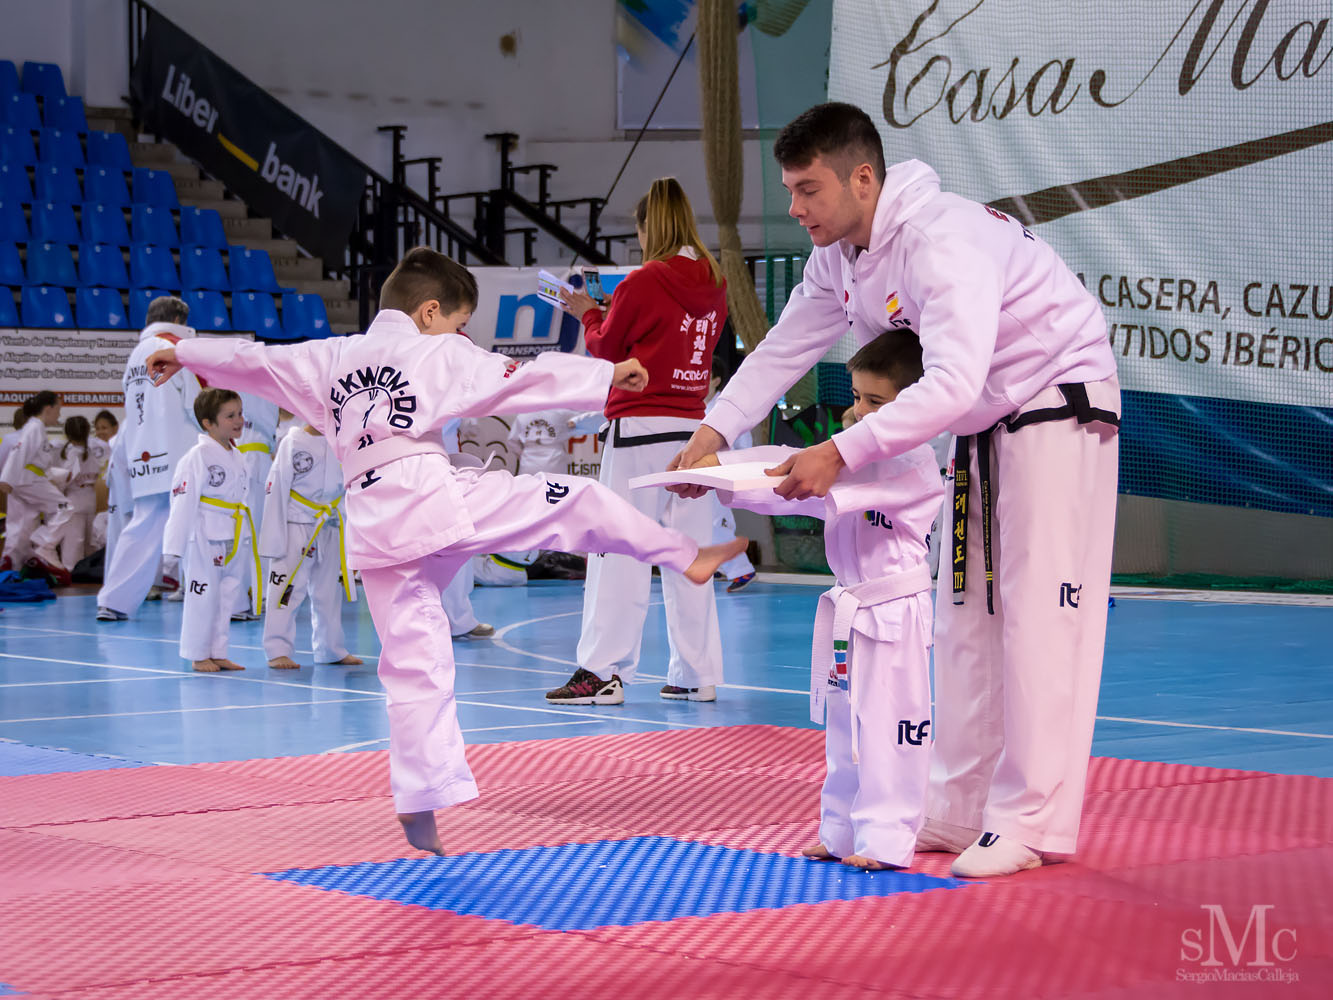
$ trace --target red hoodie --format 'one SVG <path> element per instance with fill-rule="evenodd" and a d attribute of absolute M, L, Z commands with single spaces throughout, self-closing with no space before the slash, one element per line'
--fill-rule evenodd
<path fill-rule="evenodd" d="M 651 261 L 625 277 L 615 288 L 605 316 L 600 309 L 589 309 L 582 317 L 588 354 L 615 363 L 634 356 L 648 369 L 650 383 L 642 393 L 611 389 L 605 411 L 607 417 L 651 416 L 703 417 L 714 349 L 727 315 L 725 284 L 715 286 L 709 261 L 678 255 L 664 261 Z"/>

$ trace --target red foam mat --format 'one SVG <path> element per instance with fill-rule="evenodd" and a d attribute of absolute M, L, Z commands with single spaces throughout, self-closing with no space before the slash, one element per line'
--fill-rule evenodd
<path fill-rule="evenodd" d="M 1074 861 L 963 889 L 829 902 L 564 933 L 274 882 L 257 872 L 385 860 L 410 855 L 394 821 L 384 752 L 0 778 L 0 980 L 35 997 L 163 998 L 410 997 L 671 997 L 1075 997 L 1098 1000 L 1156 997 L 1321 997 L 1333 996 L 1333 782 L 1329 780 L 1128 761 L 1093 761 L 1079 856 Z M 745 726 L 488 745 L 469 749 L 482 799 L 438 814 L 442 839 L 451 854 L 657 834 L 757 851 L 795 854 L 815 838 L 823 736 L 816 731 Z M 1183 936 L 1206 928 L 1214 906 L 1240 938 L 1256 906 L 1262 906 L 1268 930 L 1295 929 L 1296 953 L 1261 981 L 1193 982 L 1199 966 L 1182 957 Z M 950 856 L 920 853 L 912 871 L 944 877 Z"/>

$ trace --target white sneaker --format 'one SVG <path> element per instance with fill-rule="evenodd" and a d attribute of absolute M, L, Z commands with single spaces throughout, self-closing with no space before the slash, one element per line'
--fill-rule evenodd
<path fill-rule="evenodd" d="M 183 587 L 178 587 L 177 589 L 167 592 L 163 599 L 169 602 L 183 602 L 185 597 L 185 592 Z"/>
<path fill-rule="evenodd" d="M 917 837 L 915 850 L 919 852 L 942 852 L 959 855 L 976 841 L 981 831 L 934 819 L 927 819 Z"/>
<path fill-rule="evenodd" d="M 1042 855 L 1013 839 L 1001 837 L 995 833 L 985 832 L 952 863 L 951 871 L 954 876 L 966 878 L 999 877 L 1042 866 Z"/>

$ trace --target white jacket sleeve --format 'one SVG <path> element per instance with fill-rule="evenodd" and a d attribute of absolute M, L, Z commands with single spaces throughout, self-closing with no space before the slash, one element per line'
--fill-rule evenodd
<path fill-rule="evenodd" d="M 169 514 L 163 535 L 163 555 L 182 559 L 188 544 L 195 530 L 199 515 L 201 491 L 200 479 L 203 472 L 202 464 L 193 450 L 179 462 L 173 478 Z"/>
<path fill-rule="evenodd" d="M 586 410 L 604 406 L 611 384 L 614 366 L 607 361 L 552 351 L 543 352 L 532 360 L 515 365 L 514 360 L 504 355 L 488 353 L 462 338 L 448 338 L 446 345 L 459 361 L 453 376 L 463 376 L 457 393 L 450 393 L 444 404 L 449 410 L 448 416 L 479 417 L 499 413 L 524 413 L 554 408 Z M 440 374 L 446 379 L 450 373 L 446 370 Z"/>
<path fill-rule="evenodd" d="M 237 338 L 195 339 L 182 340 L 176 347 L 177 361 L 215 386 L 242 389 L 263 397 L 285 408 L 326 433 L 332 430 L 324 398 L 327 391 L 323 378 L 329 367 L 323 356 L 332 350 L 331 341 L 315 341 L 296 345 L 268 346 Z"/>
<path fill-rule="evenodd" d="M 293 446 L 289 435 L 280 442 L 268 473 L 263 500 L 262 525 L 258 542 L 261 556 L 278 558 L 285 555 L 287 546 L 288 510 L 293 471 L 292 458 Z"/>
<path fill-rule="evenodd" d="M 825 254 L 815 253 L 807 260 L 801 283 L 794 289 L 779 319 L 753 353 L 748 356 L 715 401 L 703 422 L 719 432 L 729 443 L 764 419 L 780 396 L 813 367 L 830 347 L 849 330 L 849 324 L 839 296 L 834 290 L 826 269 Z"/>

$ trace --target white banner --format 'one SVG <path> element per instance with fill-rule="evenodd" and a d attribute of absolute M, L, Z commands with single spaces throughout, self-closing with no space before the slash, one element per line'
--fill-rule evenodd
<path fill-rule="evenodd" d="M 1001 208 L 1040 230 L 1104 305 L 1123 384 L 1128 389 L 1311 406 L 1333 406 L 1333 43 L 1328 0 L 1126 0 L 1117 4 L 1077 0 L 836 0 L 828 97 L 862 106 L 879 126 L 890 162 L 917 157 L 936 168 L 945 188 Z"/>

